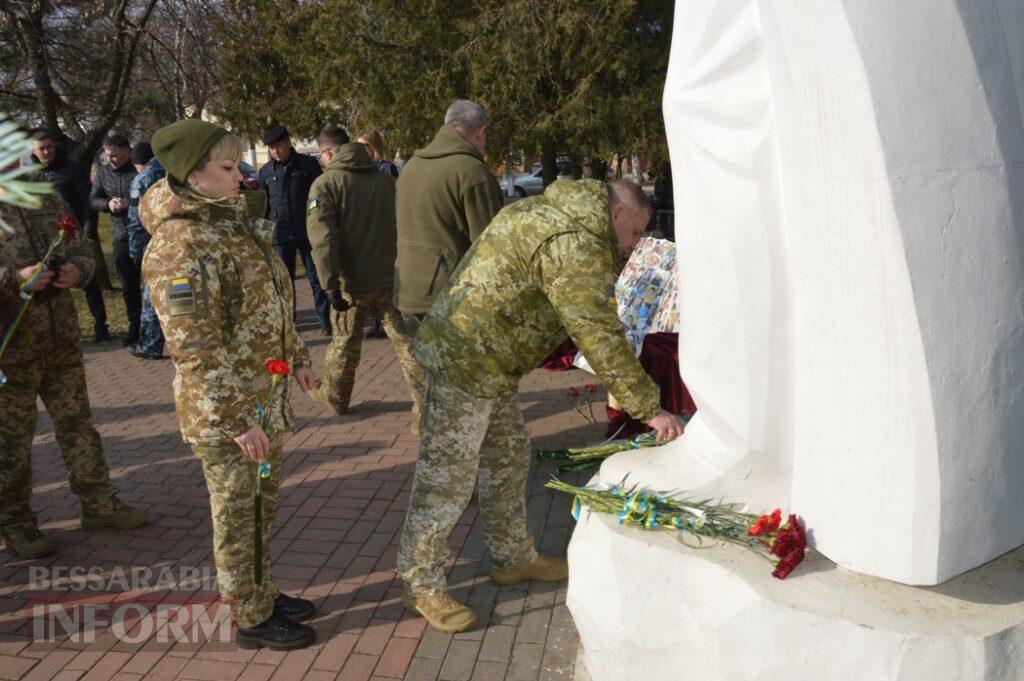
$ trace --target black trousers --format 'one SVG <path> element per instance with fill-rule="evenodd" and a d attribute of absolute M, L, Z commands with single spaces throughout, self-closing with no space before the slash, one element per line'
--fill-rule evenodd
<path fill-rule="evenodd" d="M 277 243 L 272 246 L 285 265 L 293 282 L 293 287 L 296 274 L 296 256 L 302 257 L 312 291 L 314 306 L 321 325 L 330 327 L 329 305 L 326 294 L 321 289 L 317 276 L 311 252 L 311 245 L 308 240 L 304 241 Z"/>
<path fill-rule="evenodd" d="M 129 254 L 128 240 L 116 238 L 113 241 L 113 254 L 116 268 L 122 281 L 122 293 L 130 328 L 125 341 L 130 344 L 136 344 L 139 339 L 139 332 L 142 296 L 141 287 L 141 275 L 139 267 Z"/>

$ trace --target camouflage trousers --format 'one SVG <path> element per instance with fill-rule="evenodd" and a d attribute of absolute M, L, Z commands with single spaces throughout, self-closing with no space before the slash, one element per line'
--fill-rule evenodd
<path fill-rule="evenodd" d="M 379 319 L 393 345 L 412 399 L 414 419 L 418 419 L 421 410 L 424 387 L 423 368 L 410 352 L 411 338 L 407 332 L 401 315 L 393 306 L 391 288 L 362 294 L 347 294 L 351 307 L 345 312 L 331 311 L 334 331 L 331 342 L 326 352 L 321 382 L 324 394 L 335 409 L 341 412 L 347 411 L 361 354 L 363 326 L 368 316 L 372 315 Z"/>
<path fill-rule="evenodd" d="M 219 590 L 222 598 L 231 608 L 232 615 L 239 627 L 251 627 L 263 622 L 271 615 L 278 588 L 271 575 L 268 542 L 277 507 L 281 469 L 281 437 L 272 438 L 271 451 L 267 459 L 271 466 L 271 476 L 262 481 L 263 501 L 263 533 L 262 584 L 254 584 L 254 505 L 256 478 L 258 466 L 243 455 L 241 449 L 235 444 L 219 446 L 193 446 L 193 452 L 201 460 L 210 499 L 214 555 Z"/>
<path fill-rule="evenodd" d="M 530 442 L 515 393 L 509 392 L 492 399 L 475 397 L 428 371 L 423 414 L 420 423 L 420 448 L 410 502 L 402 532 L 397 559 L 398 571 L 408 592 L 415 596 L 437 595 L 446 591 L 444 564 L 449 555 L 447 539 L 470 500 L 475 482 L 478 487 L 480 507 L 493 566 L 508 568 L 531 562 L 537 555 L 526 515 L 525 490 L 531 459 Z"/>
<path fill-rule="evenodd" d="M 0 389 L 0 534 L 15 529 L 36 527 L 37 519 L 31 508 L 32 480 L 30 451 L 37 421 L 37 396 L 41 398 L 54 423 L 55 436 L 68 472 L 71 489 L 80 499 L 84 516 L 110 513 L 125 507 L 116 497 L 117 489 L 111 480 L 104 457 L 100 436 L 93 426 L 82 356 L 77 346 L 28 362 L 3 365 L 2 369 L 9 382 Z"/>

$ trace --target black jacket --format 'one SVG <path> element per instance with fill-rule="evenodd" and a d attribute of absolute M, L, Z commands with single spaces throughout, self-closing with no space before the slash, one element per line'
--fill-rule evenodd
<path fill-rule="evenodd" d="M 267 217 L 275 223 L 275 227 L 273 240 L 274 244 L 307 241 L 306 220 L 307 202 L 310 188 L 313 182 L 322 172 L 318 160 L 308 155 L 293 152 L 286 164 L 278 163 L 272 159 L 261 167 L 259 173 L 259 184 L 261 189 L 267 192 L 269 200 Z"/>
<path fill-rule="evenodd" d="M 93 213 L 89 203 L 91 184 L 87 174 L 77 162 L 59 155 L 55 160 L 35 173 L 33 178 L 39 181 L 51 183 L 56 191 L 69 205 L 75 218 L 83 227 L 94 219 Z M 39 163 L 38 159 L 33 156 L 34 161 Z"/>
<path fill-rule="evenodd" d="M 117 197 L 125 199 L 125 209 L 112 215 L 113 239 L 127 240 L 128 236 L 127 227 L 127 207 L 130 196 L 130 186 L 137 173 L 131 162 L 127 162 L 124 166 L 118 169 L 111 168 L 104 160 L 97 165 L 96 173 L 89 199 L 89 203 L 94 210 L 109 213 L 108 203 L 110 199 Z"/>

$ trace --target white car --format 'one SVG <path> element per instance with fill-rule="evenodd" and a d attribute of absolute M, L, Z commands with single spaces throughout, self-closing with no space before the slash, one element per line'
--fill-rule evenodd
<path fill-rule="evenodd" d="M 513 195 L 519 198 L 541 194 L 544 190 L 543 177 L 543 171 L 540 166 L 536 166 L 528 173 L 521 173 L 516 175 L 513 181 Z M 570 167 L 566 164 L 559 163 L 558 179 L 571 179 Z M 509 196 L 507 178 L 501 177 L 499 182 L 503 195 Z"/>

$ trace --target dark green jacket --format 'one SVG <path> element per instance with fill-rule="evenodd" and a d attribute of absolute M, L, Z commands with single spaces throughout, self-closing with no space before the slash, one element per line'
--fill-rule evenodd
<path fill-rule="evenodd" d="M 609 212 L 607 186 L 596 180 L 556 181 L 540 196 L 524 199 L 505 208 L 475 243 L 417 331 L 412 352 L 427 369 L 475 396 L 488 397 L 515 390 L 521 377 L 533 370 L 567 335 L 571 337 L 603 383 L 633 417 L 646 422 L 660 411 L 659 390 L 642 368 L 625 337 L 625 328 L 617 316 L 613 286 L 621 264 Z"/>
<path fill-rule="evenodd" d="M 319 281 L 325 291 L 335 290 L 356 294 L 389 289 L 393 287 L 396 255 L 395 184 L 392 178 L 379 171 L 361 143 L 350 143 L 342 146 L 338 154 L 311 186 L 307 207 L 307 228 Z"/>
<path fill-rule="evenodd" d="M 397 183 L 398 255 L 395 274 L 395 304 L 398 309 L 408 314 L 422 314 L 428 311 L 434 299 L 444 286 L 473 241 L 477 239 L 504 204 L 495 178 L 476 149 L 452 128 L 444 125 L 429 146 L 416 152 L 403 169 Z"/>

